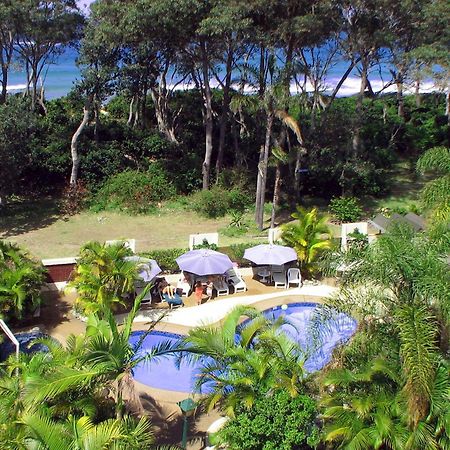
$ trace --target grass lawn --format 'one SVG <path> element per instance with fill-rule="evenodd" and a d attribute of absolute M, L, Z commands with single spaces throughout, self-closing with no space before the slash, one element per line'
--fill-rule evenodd
<path fill-rule="evenodd" d="M 199 216 L 191 210 L 188 199 L 170 202 L 151 215 L 132 216 L 110 212 L 95 213 L 88 211 L 66 218 L 60 215 L 55 198 L 42 199 L 12 204 L 5 210 L 0 212 L 0 239 L 9 239 L 28 249 L 32 254 L 40 258 L 64 257 L 77 255 L 81 245 L 90 240 L 97 240 L 101 241 L 125 238 L 134 238 L 137 242 L 137 251 L 170 248 L 187 248 L 189 235 L 196 233 L 220 232 L 219 245 L 226 246 L 234 243 L 254 241 L 258 243 L 267 236 L 267 231 L 259 232 L 253 224 L 253 214 L 248 212 L 243 221 L 249 225 L 248 231 L 243 235 L 231 237 L 222 233 L 230 223 L 230 218 L 208 219 Z M 408 210 L 419 204 L 419 193 L 426 179 L 419 178 L 406 162 L 402 162 L 392 170 L 390 183 L 391 189 L 388 195 L 380 198 L 366 197 L 361 200 L 367 218 L 373 217 L 382 208 Z M 326 205 L 322 199 L 304 198 L 305 206 L 319 205 L 321 211 L 326 212 Z M 332 225 L 332 232 L 335 237 L 340 235 L 340 226 Z M 266 205 L 265 218 L 268 227 L 270 215 L 270 205 Z M 281 215 L 282 222 L 289 220 L 289 211 L 284 211 Z"/>
<path fill-rule="evenodd" d="M 214 220 L 200 217 L 192 211 L 175 207 L 163 207 L 155 214 L 144 216 L 131 216 L 110 212 L 93 213 L 88 211 L 66 218 L 59 215 L 55 200 L 49 198 L 9 206 L 7 210 L 0 215 L 0 238 L 11 240 L 26 248 L 35 256 L 41 258 L 50 258 L 76 256 L 82 244 L 93 239 L 101 241 L 125 238 L 134 238 L 137 242 L 137 251 L 168 248 L 187 248 L 190 234 L 199 233 L 216 232 L 227 227 L 230 219 L 226 217 Z M 246 234 L 236 237 L 220 236 L 219 245 L 224 246 L 234 243 L 252 241 L 259 242 L 261 234 L 251 227 Z M 251 223 L 249 214 L 246 222 Z M 263 232 L 262 236 L 267 236 L 267 232 Z"/>

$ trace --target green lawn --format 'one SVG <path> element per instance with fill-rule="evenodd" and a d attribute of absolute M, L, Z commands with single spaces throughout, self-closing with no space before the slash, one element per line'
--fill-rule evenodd
<path fill-rule="evenodd" d="M 267 236 L 267 231 L 259 232 L 253 225 L 253 214 L 248 212 L 243 221 L 250 226 L 245 234 L 238 236 L 231 236 L 225 231 L 230 222 L 230 218 L 208 219 L 199 216 L 189 208 L 189 201 L 185 198 L 169 202 L 152 215 L 131 216 L 110 212 L 95 213 L 88 211 L 66 218 L 60 215 L 55 199 L 45 198 L 37 200 L 15 203 L 0 213 L 0 238 L 12 240 L 25 247 L 34 255 L 40 258 L 64 257 L 77 255 L 81 245 L 90 240 L 97 240 L 101 241 L 124 238 L 136 238 L 138 251 L 148 251 L 154 249 L 187 247 L 189 234 L 197 233 L 220 232 L 219 244 L 223 246 L 240 242 L 260 242 L 263 237 Z M 369 197 L 361 199 L 367 217 L 372 217 L 383 208 L 410 210 L 419 205 L 418 196 L 424 183 L 406 163 L 400 163 L 391 172 L 391 189 L 390 194 L 382 198 Z M 326 201 L 319 199 L 305 198 L 304 202 L 306 206 L 319 205 L 322 211 L 326 212 Z M 289 212 L 284 210 L 280 217 L 283 222 L 289 221 Z M 266 223 L 268 228 L 270 216 L 270 205 L 266 205 Z M 332 225 L 333 235 L 339 236 L 340 227 Z"/>

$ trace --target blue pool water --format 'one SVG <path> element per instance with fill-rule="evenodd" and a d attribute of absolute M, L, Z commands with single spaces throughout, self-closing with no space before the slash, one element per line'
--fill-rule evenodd
<path fill-rule="evenodd" d="M 26 333 L 20 333 L 14 334 L 19 343 L 20 352 L 26 353 L 30 354 L 39 351 L 48 351 L 48 347 L 40 343 L 33 344 L 33 341 L 39 338 L 49 337 L 47 335 L 39 331 L 34 331 Z M 14 344 L 6 337 L 4 337 L 4 341 L 0 345 L 0 361 L 4 361 L 11 354 L 15 353 L 16 350 Z"/>
<path fill-rule="evenodd" d="M 337 314 L 331 322 L 319 324 L 320 330 L 314 330 L 311 326 L 311 319 L 318 305 L 317 303 L 296 303 L 280 306 L 264 311 L 265 316 L 275 319 L 284 314 L 287 323 L 282 326 L 283 331 L 296 342 L 298 342 L 305 353 L 305 368 L 309 373 L 319 370 L 330 361 L 333 348 L 339 343 L 347 341 L 356 329 L 356 321 L 342 313 Z M 190 364 L 174 355 L 139 364 L 134 371 L 134 378 L 141 383 L 155 388 L 183 392 L 192 392 L 196 378 L 200 371 L 200 364 Z M 144 339 L 141 352 L 145 352 L 161 342 L 177 342 L 181 336 L 176 334 L 157 331 L 152 331 Z M 138 331 L 133 333 L 130 342 L 134 344 L 138 342 L 144 332 Z M 319 331 L 324 338 L 319 342 L 313 338 L 315 331 Z"/>

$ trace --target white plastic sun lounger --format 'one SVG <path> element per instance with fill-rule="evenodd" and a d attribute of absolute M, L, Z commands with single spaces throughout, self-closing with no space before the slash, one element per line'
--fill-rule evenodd
<path fill-rule="evenodd" d="M 151 290 L 149 289 L 141 301 L 141 305 L 150 305 L 152 301 L 152 297 Z M 145 285 L 136 285 L 135 288 L 135 294 L 136 296 L 140 294 L 141 294 L 145 287 Z"/>
<path fill-rule="evenodd" d="M 235 269 L 230 269 L 230 270 L 226 272 L 226 277 L 227 283 L 233 286 L 234 287 L 234 291 L 235 293 L 244 292 L 248 289 L 245 282 L 239 274 Z"/>
<path fill-rule="evenodd" d="M 287 288 L 286 273 L 287 272 L 272 272 L 272 277 L 274 282 L 274 286 L 277 288 Z"/>

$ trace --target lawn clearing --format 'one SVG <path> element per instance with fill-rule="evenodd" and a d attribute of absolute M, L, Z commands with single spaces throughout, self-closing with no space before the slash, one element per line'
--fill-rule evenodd
<path fill-rule="evenodd" d="M 36 257 L 43 258 L 70 257 L 78 254 L 80 246 L 89 240 L 97 240 L 101 241 L 125 238 L 135 238 L 137 251 L 147 251 L 155 249 L 178 248 L 188 248 L 189 234 L 216 232 L 228 226 L 230 218 L 210 219 L 203 218 L 188 210 L 162 208 L 159 213 L 145 216 L 131 216 L 110 212 L 93 213 L 85 212 L 72 216 L 66 219 L 57 214 L 57 210 L 49 199 L 35 200 L 32 204 L 23 204 L 15 206 L 6 214 L 0 217 L 0 238 L 13 241 L 26 248 Z M 235 243 L 253 241 L 259 244 L 258 234 L 251 228 L 245 235 L 234 237 L 220 236 L 219 245 L 226 246 Z M 267 231 L 262 234 L 267 237 Z"/>

